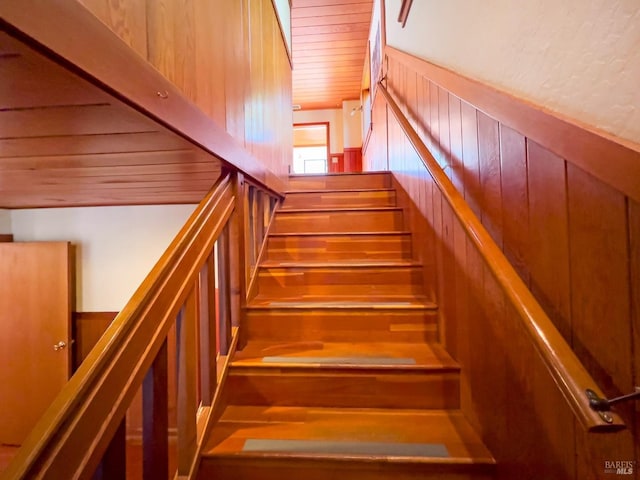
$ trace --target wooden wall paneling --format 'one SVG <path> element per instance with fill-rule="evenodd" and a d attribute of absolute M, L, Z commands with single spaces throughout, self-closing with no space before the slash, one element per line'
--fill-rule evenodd
<path fill-rule="evenodd" d="M 466 416 L 477 431 L 481 433 L 483 425 L 480 406 L 476 403 L 479 392 L 484 391 L 481 378 L 484 374 L 484 365 L 482 364 L 483 354 L 479 349 L 487 342 L 483 323 L 486 319 L 481 316 L 483 311 L 481 298 L 484 287 L 484 281 L 482 259 L 472 242 L 467 238 L 465 251 L 466 263 L 468 315 L 467 320 L 469 340 L 469 349 L 464 357 L 461 353 L 461 358 L 466 358 L 468 362 L 463 364 L 462 368 L 466 373 L 469 383 L 465 388 L 461 388 L 461 407 Z"/>
<path fill-rule="evenodd" d="M 478 127 L 479 157 L 480 175 L 482 223 L 501 249 L 503 247 L 502 230 L 502 199 L 500 161 L 499 130 L 498 122 L 481 112 L 478 112 Z"/>
<path fill-rule="evenodd" d="M 118 106 L 107 103 L 73 106 L 55 106 L 47 108 L 31 108 L 23 110 L 8 110 L 0 111 L 0 122 L 3 138 L 37 137 L 49 137 L 74 134 L 72 135 L 118 134 L 136 132 L 147 132 L 156 130 L 148 120 L 143 117 L 123 114 L 123 109 Z"/>
<path fill-rule="evenodd" d="M 107 94 L 92 87 L 87 83 L 54 62 L 38 54 L 20 42 L 3 31 L 0 31 L 0 43 L 5 50 L 12 50 L 9 54 L 0 57 L 0 77 L 3 81 L 3 87 L 0 91 L 0 108 L 3 110 L 32 108 L 36 107 L 96 105 L 109 102 L 110 98 Z M 43 88 L 42 84 L 43 76 L 46 76 L 48 88 Z"/>
<path fill-rule="evenodd" d="M 413 71 L 404 67 L 402 68 L 403 76 L 403 88 L 406 101 L 405 109 L 406 115 L 414 129 L 417 129 L 420 123 L 419 118 L 419 109 L 417 99 L 417 89 L 421 82 L 421 78 Z"/>
<path fill-rule="evenodd" d="M 415 104 L 413 108 L 416 113 L 416 123 L 415 128 L 421 138 L 426 139 L 426 134 L 428 127 L 428 121 L 425 114 L 425 83 L 428 81 L 420 75 L 417 75 L 416 89 Z"/>
<path fill-rule="evenodd" d="M 447 351 L 462 365 L 468 365 L 471 339 L 469 330 L 470 316 L 468 295 L 469 283 L 467 268 L 467 235 L 458 218 L 453 217 L 453 246 L 455 273 L 455 325 L 449 328 Z M 461 372 L 461 404 L 469 405 L 471 401 L 469 387 L 468 374 L 464 368 Z"/>
<path fill-rule="evenodd" d="M 456 274 L 454 228 L 454 214 L 449 204 L 444 200 L 441 207 L 442 233 L 441 261 L 442 271 L 440 276 L 439 287 L 440 293 L 438 297 L 438 301 L 439 315 L 441 327 L 440 337 L 448 352 L 453 355 L 457 353 L 456 345 L 458 337 L 457 333 L 459 322 L 457 318 L 457 304 L 458 300 L 457 295 L 458 287 L 456 283 L 458 279 Z"/>
<path fill-rule="evenodd" d="M 614 395 L 632 390 L 632 358 L 629 322 L 630 314 L 630 300 L 627 217 L 625 197 L 575 166 L 569 164 L 567 168 L 571 285 L 572 300 L 571 304 L 573 340 L 574 349 L 605 392 Z"/>
<path fill-rule="evenodd" d="M 486 264 L 483 260 L 480 269 L 482 277 L 482 289 L 479 293 L 479 310 L 473 311 L 483 318 L 474 320 L 479 322 L 475 328 L 482 329 L 482 333 L 478 332 L 478 336 L 472 336 L 472 339 L 483 339 L 480 341 L 471 343 L 473 361 L 478 362 L 481 367 L 475 373 L 480 373 L 481 377 L 476 379 L 472 388 L 475 404 L 482 422 L 482 437 L 488 445 L 507 445 L 513 432 L 507 428 L 506 416 L 503 410 L 509 401 L 513 401 L 510 390 L 506 358 L 506 351 L 509 347 L 506 324 L 505 294 Z"/>
<path fill-rule="evenodd" d="M 389 58 L 388 83 L 405 111 L 418 111 L 417 130 L 436 155 L 445 138 L 439 135 L 446 122 L 452 160 L 458 150 L 462 169 L 458 184 L 475 213 L 501 242 L 504 251 L 566 339 L 572 344 L 601 386 L 611 395 L 631 391 L 640 368 L 635 350 L 640 342 L 638 311 L 640 212 L 638 204 L 551 152 L 556 146 L 542 146 L 508 125 L 504 125 L 448 92 L 448 116 L 442 117 L 443 102 L 434 103 L 433 91 L 438 88 L 408 63 L 399 68 L 397 58 Z M 386 135 L 390 168 L 408 196 L 400 201 L 417 207 L 442 242 L 437 267 L 440 309 L 446 319 L 445 342 L 462 367 L 461 402 L 463 410 L 488 443 L 499 462 L 499 478 L 552 478 L 565 479 L 604 478 L 604 460 L 637 458 L 639 450 L 633 451 L 633 439 L 638 433 L 638 415 L 624 414 L 630 431 L 609 435 L 586 434 L 577 423 L 511 308 L 502 298 L 493 277 L 487 272 L 477 251 L 469 242 L 455 218 L 453 222 L 453 236 L 448 238 L 448 205 L 441 205 L 438 217 L 432 181 L 414 156 L 398 154 L 408 152 L 405 138 L 392 117 L 385 132 L 373 130 L 372 145 Z M 409 105 L 411 74 L 417 73 L 416 106 Z M 448 307 L 449 287 L 454 289 L 455 309 Z M 453 275 L 447 269 L 451 261 L 454 266 Z M 429 133 L 437 130 L 436 143 Z M 416 245 L 414 255 L 424 255 Z M 505 418 L 494 418 L 497 409 Z"/>
<path fill-rule="evenodd" d="M 529 207 L 527 173 L 527 157 L 526 140 L 522 135 L 500 124 L 500 158 L 501 184 L 503 243 L 504 253 L 525 283 L 529 286 L 529 275 L 528 271 L 529 259 Z"/>
<path fill-rule="evenodd" d="M 529 227 L 530 251 L 530 286 L 531 290 L 566 340 L 572 344 L 568 230 L 565 165 L 563 160 L 534 142 L 527 141 L 528 159 Z"/>
<path fill-rule="evenodd" d="M 463 101 L 461 105 L 462 131 L 463 162 L 464 168 L 464 198 L 478 218 L 481 218 L 481 197 L 478 149 L 478 137 L 477 112 L 475 108 Z"/>
<path fill-rule="evenodd" d="M 224 24 L 225 35 L 223 40 L 224 48 L 224 62 L 225 68 L 224 72 L 225 86 L 224 96 L 226 103 L 226 128 L 230 134 L 244 143 L 245 139 L 244 107 L 245 91 L 245 84 L 248 73 L 248 66 L 246 48 L 246 44 L 244 40 L 244 30 L 248 20 L 245 16 L 245 3 L 241 1 L 231 2 L 221 2 L 224 6 L 224 15 L 220 16 Z"/>
<path fill-rule="evenodd" d="M 431 116 L 430 103 L 430 94 L 431 82 L 422 76 L 422 86 L 421 90 L 422 94 L 421 116 L 423 124 L 423 139 L 427 147 L 433 152 L 433 138 L 431 134 L 431 127 L 430 120 Z"/>
<path fill-rule="evenodd" d="M 262 48 L 263 44 L 262 37 L 262 6 L 263 0 L 248 0 L 247 4 L 248 8 L 248 24 L 249 58 L 250 63 L 249 74 L 249 89 L 247 97 L 248 104 L 245 104 L 245 111 L 249 112 L 245 119 L 245 146 L 255 155 L 260 156 L 260 134 L 262 123 L 263 110 L 262 107 L 262 95 L 259 88 L 262 84 L 262 67 L 263 55 Z"/>
<path fill-rule="evenodd" d="M 445 168 L 445 172 L 449 178 L 452 178 L 452 174 L 450 154 L 450 128 L 449 105 L 449 94 L 444 88 L 438 88 L 438 114 L 439 136 L 438 140 L 440 147 L 441 165 Z"/>
<path fill-rule="evenodd" d="M 174 62 L 175 71 L 174 82 L 184 95 L 196 104 L 198 103 L 198 88 L 197 79 L 199 75 L 198 68 L 200 63 L 196 57 L 196 34 L 202 34 L 198 31 L 197 24 L 202 21 L 207 21 L 207 18 L 197 18 L 195 8 L 197 0 L 182 0 L 179 2 L 174 2 L 174 8 L 173 12 L 174 16 L 173 22 L 174 44 L 175 48 L 174 53 L 175 57 Z M 208 63 L 215 61 L 215 58 L 208 59 Z"/>
<path fill-rule="evenodd" d="M 143 58 L 147 58 L 147 19 L 146 14 L 147 2 L 144 0 L 136 0 L 132 1 L 124 0 L 78 0 L 103 22 L 113 30 L 120 38 Z"/>
<path fill-rule="evenodd" d="M 506 427 L 507 437 L 499 447 L 504 460 L 498 468 L 500 478 L 506 479 L 519 478 L 534 480 L 541 478 L 574 479 L 575 465 L 575 450 L 573 414 L 542 363 L 539 356 L 529 339 L 529 335 L 521 328 L 518 314 L 507 303 L 504 327 L 505 345 L 506 384 L 509 398 L 505 406 Z"/>
<path fill-rule="evenodd" d="M 431 190 L 432 196 L 431 204 L 433 211 L 430 224 L 434 232 L 434 247 L 433 254 L 435 258 L 435 264 L 436 276 L 435 280 L 436 292 L 439 308 L 444 307 L 439 313 L 438 323 L 439 329 L 439 340 L 444 343 L 446 340 L 445 332 L 446 328 L 445 322 L 446 322 L 448 307 L 446 307 L 445 289 L 449 287 L 445 283 L 445 275 L 443 261 L 444 240 L 443 207 L 444 200 L 440 191 L 434 183 Z"/>
<path fill-rule="evenodd" d="M 556 116 L 547 109 L 515 97 L 492 86 L 464 77 L 459 74 L 387 46 L 384 51 L 392 61 L 401 62 L 440 85 L 445 86 L 448 90 L 492 117 L 518 131 L 532 140 L 545 146 L 558 155 L 577 165 L 598 178 L 636 200 L 640 201 L 640 185 L 636 180 L 640 175 L 640 145 L 588 127 L 578 122 Z M 616 162 L 604 162 L 603 158 L 615 158 Z"/>
<path fill-rule="evenodd" d="M 445 161 L 442 155 L 442 151 L 440 147 L 440 132 L 439 99 L 439 87 L 430 81 L 429 90 L 429 104 L 430 120 L 429 120 L 431 140 L 431 150 L 434 157 L 438 162 L 441 167 L 445 167 Z"/>
<path fill-rule="evenodd" d="M 167 132 L 155 131 L 137 132 L 122 133 L 116 136 L 108 134 L 97 134 L 78 136 L 48 137 L 28 137 L 0 139 L 0 148 L 3 158 L 18 157 L 30 157 L 47 156 L 53 152 L 57 155 L 101 154 L 106 152 L 115 151 L 138 152 L 169 151 L 185 150 L 187 142 L 181 138 Z"/>
<path fill-rule="evenodd" d="M 73 347 L 73 367 L 75 371 L 86 357 L 101 336 L 117 314 L 117 312 L 74 312 L 72 320 L 73 336 L 75 341 Z"/>
<path fill-rule="evenodd" d="M 123 43 L 114 39 L 113 30 L 104 27 L 92 13 L 79 3 L 65 2 L 43 6 L 42 16 L 29 16 L 14 2 L 3 2 L 3 17 L 26 35 L 55 52 L 101 84 L 108 85 L 137 107 L 170 124 L 177 131 L 242 169 L 258 180 L 281 190 L 280 182 L 286 174 L 286 158 L 266 155 L 258 159 L 241 149 L 222 128 L 218 129 L 212 118 L 203 111 L 212 111 L 198 99 L 198 80 L 197 68 L 206 69 L 216 60 L 208 59 L 208 65 L 196 61 L 197 46 L 212 43 L 215 52 L 225 49 L 221 42 L 197 41 L 196 0 L 164 0 L 140 7 L 120 8 L 121 15 L 145 15 L 147 49 L 144 61 Z M 287 119 L 282 137 L 269 136 L 258 130 L 252 138 L 258 138 L 262 144 L 290 143 L 286 129 L 290 127 L 291 111 L 289 97 L 273 95 L 276 114 L 270 111 L 272 123 L 278 124 Z M 89 49 L 84 41 L 71 41 L 62 32 L 69 25 L 74 25 L 76 39 L 91 38 L 91 44 L 103 48 L 102 62 L 95 62 L 95 48 Z M 150 122 L 145 129 L 123 129 L 122 125 L 131 119 L 116 119 L 116 130 L 107 133 L 149 133 L 159 130 L 157 124 Z M 82 119 L 74 125 L 83 134 L 105 134 L 104 130 L 87 129 L 90 122 Z M 64 128 L 64 123 L 45 118 L 45 123 Z M 273 8 L 269 3 L 268 20 L 275 22 Z M 167 94 L 166 98 L 149 91 L 149 86 Z M 119 9 L 120 2 L 110 2 L 109 8 Z M 287 79 L 291 74 L 288 66 L 281 74 Z M 127 73 L 136 70 L 135 81 L 127 77 Z M 70 133 L 53 130 L 48 134 L 65 135 Z M 98 115 L 98 121 L 108 120 L 110 116 Z M 98 0 L 86 0 L 90 3 L 104 5 Z M 249 63 L 249 48 L 243 53 Z M 283 48 L 275 51 L 278 55 L 285 54 Z M 15 129 L 16 122 L 12 120 L 8 125 Z M 188 99 L 193 99 L 200 109 L 196 108 Z M 262 41 L 273 43 L 273 36 Z M 94 108 L 102 108 L 102 103 L 95 103 Z M 274 168 L 274 172 L 266 171 L 265 166 Z M 264 89 L 265 85 L 257 84 L 256 89 Z M 267 65 L 281 65 L 278 60 Z M 102 92 L 99 87 L 91 86 L 97 92 Z M 45 114 L 51 117 L 53 113 L 47 110 Z M 53 18 L 57 19 L 55 25 L 50 24 Z"/>
<path fill-rule="evenodd" d="M 449 103 L 448 107 L 449 115 L 449 127 L 450 149 L 449 162 L 450 168 L 449 170 L 452 181 L 460 193 L 464 194 L 464 169 L 462 143 L 462 128 L 461 105 L 460 99 L 449 93 Z"/>
<path fill-rule="evenodd" d="M 573 345 L 575 352 L 609 398 L 633 391 L 633 355 L 629 275 L 629 244 L 627 206 L 624 196 L 572 164 L 567 164 L 571 285 L 571 302 Z M 595 441 L 579 429 L 578 434 L 578 453 L 583 460 L 578 462 L 578 478 L 587 478 L 600 472 L 605 461 L 614 458 L 631 459 L 634 455 L 633 438 L 630 431 Z M 632 403 L 616 407 L 630 429 L 634 430 L 635 407 Z"/>
<path fill-rule="evenodd" d="M 635 386 L 640 386 L 640 277 L 640 203 L 627 198 L 628 206 L 628 215 L 630 255 L 630 259 L 631 319 L 634 378 L 633 382 Z M 640 434 L 640 403 L 635 402 L 635 427 L 634 438 L 637 439 Z M 636 467 L 640 461 L 640 442 L 635 441 L 636 449 L 635 453 Z"/>
<path fill-rule="evenodd" d="M 225 53 L 225 41 L 229 33 L 225 30 L 226 24 L 230 24 L 236 19 L 225 10 L 224 3 L 207 0 L 193 0 L 195 39 L 193 74 L 195 78 L 195 100 L 202 110 L 221 126 L 226 128 L 226 110 L 227 102 L 226 95 L 227 75 L 233 69 Z M 222 42 L 218 32 L 224 32 Z M 231 102 L 237 101 L 236 97 L 232 98 Z M 224 70 L 219 68 L 224 65 Z M 237 24 L 233 24 L 237 29 Z"/>
<path fill-rule="evenodd" d="M 147 37 L 148 43 L 147 47 L 148 53 L 147 60 L 171 82 L 177 86 L 176 69 L 175 61 L 176 59 L 176 49 L 173 19 L 178 13 L 174 11 L 178 4 L 171 0 L 166 0 L 157 2 L 149 2 L 146 9 L 147 19 Z"/>

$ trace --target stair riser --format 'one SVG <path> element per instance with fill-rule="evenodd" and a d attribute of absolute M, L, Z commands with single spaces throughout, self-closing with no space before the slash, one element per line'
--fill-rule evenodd
<path fill-rule="evenodd" d="M 410 464 L 396 464 L 388 462 L 342 461 L 303 459 L 252 458 L 240 457 L 233 458 L 217 457 L 203 458 L 197 480 L 264 480 L 287 479 L 322 480 L 418 480 L 490 480 L 495 478 L 492 473 L 496 469 L 492 466 L 482 465 Z"/>
<path fill-rule="evenodd" d="M 352 189 L 368 189 L 391 188 L 391 178 L 389 174 L 382 173 L 380 174 L 346 175 L 306 176 L 298 177 L 294 176 L 289 178 L 289 190 L 323 190 Z"/>
<path fill-rule="evenodd" d="M 279 237 L 272 237 L 268 238 L 267 255 L 267 261 L 312 261 L 357 260 L 387 260 L 394 261 L 411 259 L 411 241 L 409 235 L 380 235 L 326 236 L 318 235 L 316 236 Z"/>
<path fill-rule="evenodd" d="M 459 408 L 459 374 L 452 372 L 430 372 L 426 373 L 382 371 L 371 373 L 366 370 L 326 371 L 321 372 L 313 368 L 296 369 L 296 373 L 289 373 L 291 369 L 235 367 L 232 366 L 227 381 L 230 405 L 260 405 L 359 408 L 397 408 L 452 409 Z"/>
<path fill-rule="evenodd" d="M 387 207 L 396 205 L 395 191 L 382 191 L 350 192 L 317 192 L 291 193 L 287 194 L 283 207 L 284 209 L 309 208 L 355 207 Z"/>
<path fill-rule="evenodd" d="M 361 211 L 355 210 L 354 211 L 318 212 L 278 212 L 274 221 L 273 233 L 297 233 L 356 232 L 377 232 L 400 231 L 404 230 L 402 210 Z"/>
<path fill-rule="evenodd" d="M 277 341 L 284 341 L 365 342 L 434 342 L 438 340 L 437 313 L 428 311 L 392 311 L 377 310 L 373 312 L 357 311 L 347 313 L 341 312 L 266 310 L 248 310 L 244 327 L 248 340 Z"/>
<path fill-rule="evenodd" d="M 258 282 L 258 295 L 276 298 L 281 296 L 289 298 L 309 295 L 316 296 L 368 296 L 377 297 L 399 295 L 417 295 L 423 291 L 423 277 L 421 268 L 413 267 L 378 268 L 372 267 L 351 269 L 346 268 L 260 268 Z"/>

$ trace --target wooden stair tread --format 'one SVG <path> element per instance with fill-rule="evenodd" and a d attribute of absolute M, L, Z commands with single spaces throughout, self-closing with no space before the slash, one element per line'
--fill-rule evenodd
<path fill-rule="evenodd" d="M 397 231 L 381 231 L 369 232 L 365 231 L 347 232 L 336 231 L 334 232 L 274 232 L 269 234 L 269 237 L 298 237 L 317 236 L 321 237 L 330 236 L 343 236 L 347 237 L 354 236 L 386 235 L 394 236 L 399 235 L 411 235 L 411 231 L 405 231 L 399 230 Z"/>
<path fill-rule="evenodd" d="M 347 259 L 343 260 L 323 261 L 318 260 L 314 261 L 289 261 L 267 260 L 263 261 L 259 266 L 261 268 L 348 268 L 366 268 L 373 267 L 378 268 L 401 267 L 416 268 L 421 267 L 421 263 L 410 260 L 388 260 L 366 259 L 354 259 L 352 260 Z"/>
<path fill-rule="evenodd" d="M 439 444 L 444 445 L 449 457 L 400 457 L 381 454 L 362 455 L 360 461 L 457 463 L 493 465 L 495 461 L 459 410 L 406 410 L 325 408 L 245 406 L 228 406 L 206 442 L 203 458 L 230 455 L 246 457 L 269 456 L 337 458 L 335 454 L 307 452 L 248 452 L 243 450 L 246 439 L 277 439 L 331 441 Z M 346 458 L 351 461 L 358 460 L 358 455 L 350 455 Z"/>
<path fill-rule="evenodd" d="M 392 206 L 364 206 L 360 207 L 324 207 L 302 208 L 279 209 L 276 213 L 276 215 L 301 213 L 339 213 L 355 211 L 362 212 L 389 211 L 402 211 L 402 207 Z"/>
<path fill-rule="evenodd" d="M 380 175 L 389 176 L 391 172 L 383 170 L 381 171 L 371 171 L 353 172 L 315 173 L 293 174 L 288 175 L 289 179 L 303 178 L 301 179 L 309 178 L 336 177 L 357 176 Z"/>
<path fill-rule="evenodd" d="M 460 370 L 457 363 L 439 344 L 413 343 L 358 342 L 357 343 L 308 341 L 304 342 L 278 342 L 250 341 L 242 351 L 238 351 L 233 360 L 233 366 L 295 367 L 300 366 L 308 367 L 312 366 L 332 368 L 380 368 L 403 369 Z M 303 362 L 296 362 L 296 358 L 301 358 Z M 288 361 L 277 361 L 284 358 Z"/>
<path fill-rule="evenodd" d="M 345 188 L 315 189 L 293 190 L 285 190 L 285 195 L 294 194 L 304 194 L 327 193 L 352 193 L 375 192 L 395 192 L 395 188 L 381 187 L 379 188 Z"/>
<path fill-rule="evenodd" d="M 246 308 L 270 308 L 335 309 L 436 309 L 437 305 L 433 302 L 425 297 L 412 296 L 384 297 L 362 296 L 364 297 L 344 296 L 338 296 L 334 295 L 330 297 L 309 295 L 292 297 L 288 297 L 278 296 L 279 297 L 257 295 Z"/>

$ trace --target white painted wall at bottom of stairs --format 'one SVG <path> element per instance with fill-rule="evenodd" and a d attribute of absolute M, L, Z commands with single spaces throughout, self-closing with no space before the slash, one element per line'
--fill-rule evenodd
<path fill-rule="evenodd" d="M 76 245 L 76 311 L 85 312 L 120 311 L 152 268 L 194 210 L 197 205 L 150 205 L 138 206 L 83 207 L 10 210 L 10 225 L 15 241 L 69 241 Z"/>

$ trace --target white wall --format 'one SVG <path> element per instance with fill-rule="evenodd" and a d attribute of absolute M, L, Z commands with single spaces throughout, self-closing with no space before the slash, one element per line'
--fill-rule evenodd
<path fill-rule="evenodd" d="M 344 148 L 357 148 L 362 146 L 362 112 L 360 108 L 360 100 L 354 100 L 352 101 L 343 101 L 342 116 L 343 114 L 343 142 Z"/>
<path fill-rule="evenodd" d="M 309 110 L 293 111 L 293 123 L 300 123 L 329 122 L 330 134 L 330 153 L 343 153 L 343 126 L 342 109 L 326 109 L 322 110 Z"/>
<path fill-rule="evenodd" d="M 195 205 L 93 207 L 11 210 L 11 223 L 15 241 L 69 241 L 76 245 L 76 311 L 117 311 L 121 310 L 195 208 Z"/>
<path fill-rule="evenodd" d="M 468 76 L 485 82 L 561 114 L 631 141 L 640 142 L 640 0 L 547 0 L 525 1 L 503 0 L 421 0 L 413 2 L 406 27 L 402 29 L 396 21 L 401 0 L 386 0 L 387 44 Z"/>
<path fill-rule="evenodd" d="M 0 209 L 0 234 L 8 234 L 12 233 L 11 222 L 11 215 L 9 210 Z"/>

